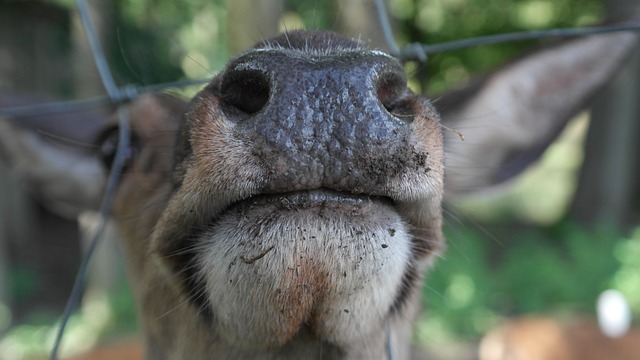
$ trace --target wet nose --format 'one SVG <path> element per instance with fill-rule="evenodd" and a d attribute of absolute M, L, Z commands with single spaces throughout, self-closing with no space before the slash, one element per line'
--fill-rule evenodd
<path fill-rule="evenodd" d="M 228 66 L 222 76 L 219 92 L 226 105 L 223 112 L 235 123 L 237 134 L 251 143 L 255 153 L 269 168 L 269 180 L 265 191 L 277 192 L 310 189 L 325 187 L 341 190 L 375 193 L 388 177 L 399 171 L 398 164 L 387 164 L 384 159 L 397 158 L 398 151 L 406 151 L 407 138 L 412 117 L 406 103 L 411 94 L 406 85 L 406 77 L 401 66 L 394 58 L 378 51 L 353 51 L 317 56 L 279 49 L 259 49 L 239 57 Z"/>

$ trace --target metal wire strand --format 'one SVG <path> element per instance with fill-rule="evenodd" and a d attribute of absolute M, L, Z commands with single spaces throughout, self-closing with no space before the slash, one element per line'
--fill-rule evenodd
<path fill-rule="evenodd" d="M 128 152 L 130 138 L 129 113 L 125 108 L 119 106 L 118 111 L 119 132 L 118 145 L 113 165 L 107 183 L 107 188 L 101 203 L 99 224 L 91 240 L 77 273 L 72 290 L 61 318 L 49 359 L 57 360 L 59 351 L 68 320 L 80 301 L 85 285 L 88 268 L 94 253 L 102 238 L 118 183 Z M 122 96 L 129 96 L 130 91 L 126 89 L 122 91 L 116 87 L 92 24 L 86 2 L 82 0 L 76 0 L 80 16 L 90 44 L 93 56 L 101 76 L 102 82 L 106 89 L 112 103 L 120 102 Z"/>
<path fill-rule="evenodd" d="M 84 29 L 87 36 L 87 40 L 90 46 L 93 58 L 101 78 L 101 81 L 111 99 L 115 100 L 119 98 L 120 93 L 116 85 L 108 66 L 106 58 L 100 44 L 99 40 L 92 22 L 91 17 L 87 3 L 85 0 L 77 0 L 76 3 L 83 26 Z"/>
<path fill-rule="evenodd" d="M 400 51 L 399 57 L 403 60 L 419 60 L 426 57 L 424 55 L 450 51 L 466 48 L 491 44 L 543 39 L 550 38 L 566 38 L 625 31 L 636 31 L 640 30 L 640 23 L 629 23 L 625 24 L 596 27 L 572 28 L 527 31 L 485 36 L 446 42 L 445 43 L 429 45 L 419 44 L 413 44 L 403 47 Z"/>
<path fill-rule="evenodd" d="M 400 51 L 395 40 L 390 23 L 390 21 L 384 4 L 384 0 L 375 0 L 376 11 L 378 16 L 378 20 L 382 29 L 385 41 L 389 49 L 389 54 L 395 57 L 400 57 Z"/>
<path fill-rule="evenodd" d="M 124 168 L 124 164 L 128 155 L 128 150 L 130 139 L 129 114 L 127 109 L 123 108 L 118 109 L 119 132 L 118 145 L 112 169 L 108 178 L 106 190 L 101 202 L 99 223 L 92 237 L 87 250 L 84 255 L 76 276 L 72 290 L 61 318 L 49 359 L 54 360 L 58 359 L 59 348 L 61 345 L 66 326 L 71 315 L 77 307 L 84 290 L 88 268 L 93 255 L 102 238 L 106 226 L 116 189 L 119 182 L 119 175 Z"/>
<path fill-rule="evenodd" d="M 0 108 L 0 117 L 22 118 L 78 111 L 91 108 L 96 108 L 111 105 L 120 105 L 134 100 L 142 94 L 147 93 L 159 92 L 169 89 L 183 88 L 207 83 L 210 79 L 199 79 L 197 80 L 182 80 L 151 85 L 143 87 L 128 86 L 124 88 L 126 90 L 119 89 L 120 94 L 116 100 L 112 100 L 110 96 L 101 96 L 80 100 L 71 100 L 40 103 L 40 104 Z"/>

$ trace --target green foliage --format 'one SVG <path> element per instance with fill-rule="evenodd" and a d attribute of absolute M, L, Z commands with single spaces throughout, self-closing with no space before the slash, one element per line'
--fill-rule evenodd
<path fill-rule="evenodd" d="M 134 334 L 137 328 L 135 308 L 128 286 L 123 281 L 119 287 L 109 294 L 105 294 L 99 291 L 86 293 L 81 309 L 76 310 L 69 320 L 66 330 L 62 350 L 64 354 L 81 352 L 99 343 L 101 339 L 115 337 L 124 337 Z M 24 323 L 11 327 L 0 339 L 0 359 L 22 359 L 41 358 L 48 354 L 52 347 L 54 336 L 60 324 L 55 320 L 60 316 L 34 311 Z M 4 312 L 11 312 L 0 304 L 0 326 L 4 325 Z M 1 326 L 0 330 L 4 330 Z"/>
<path fill-rule="evenodd" d="M 10 268 L 9 281 L 9 291 L 16 300 L 17 301 L 22 301 L 34 295 L 37 291 L 40 281 L 33 271 L 22 266 L 17 266 L 11 269 Z"/>
<path fill-rule="evenodd" d="M 428 273 L 424 292 L 426 315 L 420 326 L 419 337 L 430 339 L 449 336 L 471 338 L 479 336 L 493 326 L 500 316 L 528 313 L 552 313 L 572 311 L 592 313 L 599 293 L 608 288 L 615 288 L 626 294 L 636 314 L 640 311 L 638 287 L 640 283 L 640 228 L 636 229 L 630 238 L 621 237 L 610 229 L 602 228 L 590 231 L 570 223 L 562 223 L 549 228 L 518 230 L 517 235 L 496 231 L 498 238 L 492 238 L 475 228 L 467 226 L 456 226 L 455 232 L 449 228 L 446 232 L 449 249 L 443 259 L 439 259 L 434 270 Z"/>
<path fill-rule="evenodd" d="M 134 83 L 145 85 L 174 81 L 184 77 L 195 78 L 211 77 L 229 58 L 226 40 L 226 7 L 223 0 L 201 0 L 179 1 L 147 0 L 134 1 L 128 0 L 118 0 L 114 19 L 114 29 L 117 29 L 117 36 L 112 38 L 109 62 L 124 83 Z"/>
<path fill-rule="evenodd" d="M 333 22 L 333 16 L 336 10 L 336 5 L 331 2 L 324 2 L 321 4 L 316 1 L 300 0 L 285 0 L 285 8 L 300 15 L 300 16 L 304 21 L 306 28 L 313 29 L 330 29 Z"/>
<path fill-rule="evenodd" d="M 612 287 L 618 289 L 624 293 L 630 301 L 631 308 L 636 314 L 640 313 L 640 227 L 637 227 L 630 237 L 617 244 L 614 249 L 614 255 L 621 265 L 619 269 L 615 274 L 611 282 Z"/>
<path fill-rule="evenodd" d="M 519 238 L 517 244 L 507 253 L 499 266 L 500 273 L 497 278 L 500 282 L 500 289 L 506 294 L 504 308 L 517 313 L 546 311 L 550 304 L 555 307 L 565 306 L 586 311 L 591 310 L 596 297 L 600 292 L 604 291 L 610 278 L 619 265 L 612 255 L 614 243 L 603 234 L 597 233 L 589 233 L 575 226 L 563 225 L 559 231 L 550 230 L 544 231 L 529 231 Z M 560 239 L 554 243 L 552 239 Z"/>

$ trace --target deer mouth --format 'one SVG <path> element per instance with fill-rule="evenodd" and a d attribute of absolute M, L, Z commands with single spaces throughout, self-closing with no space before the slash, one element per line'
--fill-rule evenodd
<path fill-rule="evenodd" d="M 296 191 L 283 193 L 267 194 L 259 194 L 237 202 L 228 207 L 226 211 L 233 211 L 238 208 L 243 209 L 247 207 L 262 206 L 272 207 L 276 210 L 286 211 L 316 207 L 333 208 L 344 208 L 345 211 L 352 211 L 356 208 L 367 202 L 378 202 L 383 203 L 389 206 L 393 206 L 394 202 L 390 197 L 374 195 L 351 193 L 324 188 L 319 189 Z"/>
<path fill-rule="evenodd" d="M 270 347 L 285 344 L 305 328 L 320 339 L 336 344 L 353 340 L 364 332 L 376 331 L 392 311 L 408 265 L 411 261 L 411 237 L 409 228 L 390 197 L 351 193 L 321 188 L 281 193 L 255 195 L 231 204 L 196 234 L 191 235 L 193 254 L 181 267 L 189 293 L 198 295 L 193 298 L 215 328 L 219 329 L 228 342 L 251 347 Z"/>

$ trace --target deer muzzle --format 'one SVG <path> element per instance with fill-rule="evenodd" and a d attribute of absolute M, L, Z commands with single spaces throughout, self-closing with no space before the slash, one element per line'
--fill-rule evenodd
<path fill-rule="evenodd" d="M 284 345 L 303 331 L 338 347 L 384 330 L 385 323 L 400 310 L 416 276 L 416 263 L 425 256 L 416 249 L 434 249 L 439 240 L 439 209 L 442 192 L 442 140 L 437 116 L 427 101 L 414 95 L 406 86 L 406 77 L 397 61 L 382 52 L 363 50 L 333 50 L 322 53 L 270 47 L 252 50 L 238 57 L 196 97 L 179 130 L 173 179 L 174 191 L 154 233 L 152 247 L 174 274 L 204 316 L 218 335 L 233 346 L 260 349 Z"/>

